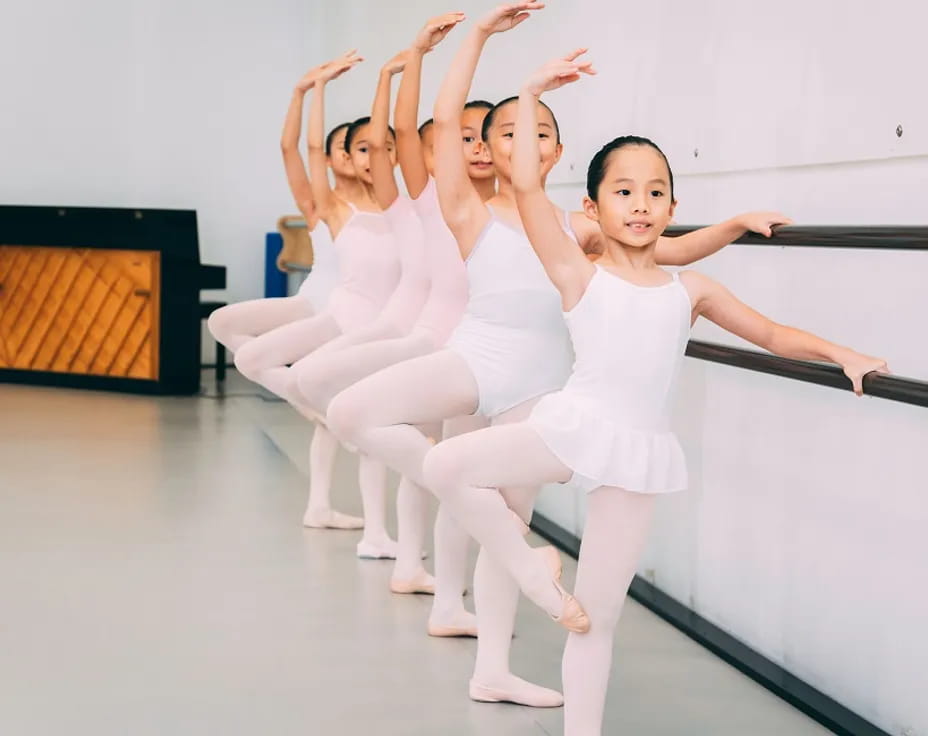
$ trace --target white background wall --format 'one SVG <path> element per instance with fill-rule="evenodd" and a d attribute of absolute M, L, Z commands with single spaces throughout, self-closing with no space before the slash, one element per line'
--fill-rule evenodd
<path fill-rule="evenodd" d="M 679 223 L 706 223 L 749 209 L 780 208 L 804 224 L 927 224 L 923 193 L 928 190 L 928 99 L 924 94 L 926 5 L 919 0 L 884 5 L 833 0 L 764 2 L 660 0 L 624 7 L 600 0 L 552 4 L 510 36 L 491 39 L 471 95 L 494 100 L 513 93 L 526 72 L 556 53 L 588 45 L 601 75 L 548 97 L 561 122 L 567 150 L 551 180 L 553 197 L 565 207 L 578 205 L 586 162 L 599 145 L 622 132 L 650 135 L 666 149 L 678 177 Z M 928 660 L 926 566 L 928 412 L 924 410 L 687 359 L 675 422 L 690 462 L 691 490 L 662 500 L 654 535 L 639 571 L 673 596 L 893 734 L 928 735 L 922 666 Z M 0 203 L 197 208 L 203 261 L 228 264 L 231 300 L 261 295 L 263 236 L 279 213 L 292 210 L 276 147 L 291 88 L 305 68 L 355 46 L 369 61 L 331 86 L 329 124 L 367 113 L 379 64 L 407 44 L 428 15 L 461 8 L 473 18 L 491 4 L 467 0 L 452 8 L 421 0 L 402 3 L 274 1 L 228 5 L 214 0 L 99 0 L 78 4 L 56 1 L 0 7 L 0 172 Z M 928 254 L 736 247 L 699 266 L 766 313 L 884 357 L 899 374 L 927 379 Z M 583 526 L 583 498 L 549 488 L 539 509 L 574 532 Z M 426 61 L 423 119 L 459 36 L 460 29 Z M 699 325 L 694 336 L 738 344 L 710 326 Z"/>

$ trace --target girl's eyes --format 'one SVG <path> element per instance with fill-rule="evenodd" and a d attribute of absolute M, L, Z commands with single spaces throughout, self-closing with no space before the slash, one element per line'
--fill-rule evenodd
<path fill-rule="evenodd" d="M 511 132 L 506 132 L 508 133 L 504 133 L 503 136 L 509 138 L 513 138 L 513 135 L 515 135 Z"/>
<path fill-rule="evenodd" d="M 475 142 L 476 138 L 472 136 L 465 136 L 463 139 L 464 142 L 469 144 Z"/>
<path fill-rule="evenodd" d="M 621 189 L 615 193 L 624 196 L 630 196 L 631 192 L 627 189 Z"/>
<path fill-rule="evenodd" d="M 660 197 L 665 196 L 663 192 L 659 190 L 652 190 L 651 195 L 655 197 Z"/>

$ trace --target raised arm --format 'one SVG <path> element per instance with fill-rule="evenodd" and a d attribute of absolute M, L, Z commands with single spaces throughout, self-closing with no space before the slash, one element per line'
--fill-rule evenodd
<path fill-rule="evenodd" d="M 420 99 L 421 77 L 423 57 L 445 38 L 454 26 L 463 21 L 465 17 L 463 13 L 449 13 L 429 20 L 417 36 L 409 50 L 409 54 L 398 91 L 394 117 L 396 131 L 398 160 L 410 198 L 417 199 L 428 184 L 429 173 L 426 167 L 421 139 L 418 132 L 418 118 Z"/>
<path fill-rule="evenodd" d="M 693 299 L 694 316 L 701 315 L 728 331 L 779 356 L 802 360 L 828 361 L 840 365 L 852 383 L 855 393 L 861 396 L 863 376 L 871 372 L 889 372 L 886 362 L 882 359 L 861 354 L 849 348 L 837 345 L 805 331 L 776 323 L 743 303 L 722 285 L 699 273 L 688 271 L 681 276 Z"/>
<path fill-rule="evenodd" d="M 529 17 L 529 11 L 544 8 L 543 4 L 536 1 L 499 6 L 480 21 L 468 34 L 453 60 L 438 95 L 434 110 L 436 183 L 442 212 L 446 222 L 456 237 L 464 253 L 470 249 L 489 218 L 489 213 L 471 183 L 461 144 L 462 135 L 461 116 L 480 56 L 487 39 L 493 34 L 514 28 Z"/>
<path fill-rule="evenodd" d="M 571 309 L 582 295 L 595 269 L 575 243 L 564 231 L 553 205 L 548 198 L 542 185 L 541 174 L 538 117 L 539 98 L 542 93 L 580 79 L 581 74 L 595 74 L 590 61 L 576 61 L 586 50 L 580 49 L 565 57 L 550 62 L 532 75 L 520 91 L 512 152 L 512 182 L 521 219 L 527 235 L 547 274 L 561 294 L 565 309 Z"/>
<path fill-rule="evenodd" d="M 392 79 L 394 75 L 402 72 L 406 64 L 408 52 L 403 51 L 385 64 L 380 73 L 367 138 L 371 171 L 375 198 L 383 209 L 387 208 L 397 199 L 398 191 L 388 146 L 389 136 L 389 116 Z"/>
<path fill-rule="evenodd" d="M 341 211 L 339 199 L 332 190 L 328 176 L 325 148 L 325 124 L 324 97 L 326 84 L 350 69 L 362 60 L 355 52 L 351 51 L 319 68 L 310 103 L 308 134 L 308 153 L 310 177 L 313 198 L 319 216 L 333 232 L 339 228 L 336 220 L 345 214 Z"/>
<path fill-rule="evenodd" d="M 660 237 L 655 250 L 655 260 L 661 265 L 688 265 L 715 253 L 749 231 L 757 232 L 770 238 L 774 233 L 773 228 L 779 225 L 789 225 L 794 221 L 779 212 L 751 212 L 740 215 L 716 225 L 706 227 L 678 237 Z"/>
<path fill-rule="evenodd" d="M 302 111 L 306 93 L 315 83 L 314 74 L 316 70 L 312 70 L 299 81 L 293 92 L 285 121 L 281 139 L 281 150 L 289 188 L 297 206 L 307 222 L 308 228 L 312 230 L 316 215 L 310 183 L 307 173 L 306 165 L 299 151 L 299 142 L 302 124 Z"/>

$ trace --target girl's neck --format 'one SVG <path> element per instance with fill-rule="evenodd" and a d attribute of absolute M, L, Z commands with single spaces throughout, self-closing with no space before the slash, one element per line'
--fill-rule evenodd
<path fill-rule="evenodd" d="M 635 272 L 645 272 L 659 269 L 654 256 L 656 248 L 657 240 L 645 246 L 632 246 L 626 245 L 604 233 L 603 238 L 605 245 L 604 254 L 596 261 L 602 265 Z"/>
<path fill-rule="evenodd" d="M 493 206 L 505 209 L 517 210 L 517 206 L 514 189 L 510 179 L 503 177 L 498 177 L 497 180 L 498 187 L 496 193 L 489 198 L 492 202 Z"/>
<path fill-rule="evenodd" d="M 334 189 L 334 193 L 344 200 L 356 206 L 369 208 L 376 204 L 372 188 L 356 178 L 349 178 L 336 175 L 336 184 Z"/>
<path fill-rule="evenodd" d="M 497 192 L 497 186 L 496 177 L 486 179 L 472 180 L 472 183 L 481 199 L 481 201 L 486 202 L 494 197 Z"/>

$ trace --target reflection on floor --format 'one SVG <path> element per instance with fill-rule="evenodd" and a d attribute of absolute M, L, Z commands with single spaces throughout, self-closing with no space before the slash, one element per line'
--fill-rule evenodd
<path fill-rule="evenodd" d="M 389 564 L 355 559 L 356 532 L 309 531 L 301 528 L 310 428 L 283 403 L 274 402 L 233 374 L 225 398 L 154 398 L 2 385 L 0 395 L 0 733 L 12 736 L 111 735 L 426 736 L 562 734 L 562 711 L 472 703 L 466 696 L 475 642 L 431 639 L 424 634 L 429 599 L 388 593 Z M 632 602 L 621 621 L 606 734 L 797 736 L 828 733 Z M 560 630 L 528 604 L 522 606 L 513 648 L 513 670 L 548 686 L 559 686 Z M 344 511 L 359 513 L 354 459 L 345 453 L 338 462 L 336 500 Z M 574 563 L 567 561 L 566 580 L 572 582 Z"/>

